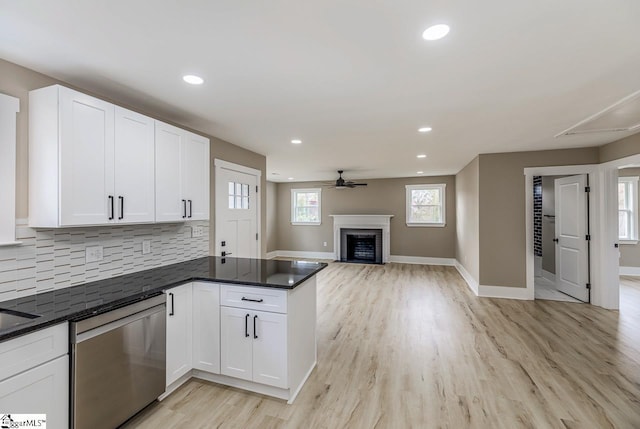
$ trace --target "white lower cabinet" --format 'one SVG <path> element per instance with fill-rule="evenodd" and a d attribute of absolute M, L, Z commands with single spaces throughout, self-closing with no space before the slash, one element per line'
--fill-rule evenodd
<path fill-rule="evenodd" d="M 220 374 L 220 285 L 208 282 L 193 282 L 193 368 L 215 374 Z"/>
<path fill-rule="evenodd" d="M 166 339 L 166 386 L 170 385 L 184 375 L 191 371 L 192 367 L 193 336 L 192 323 L 192 284 L 189 283 L 184 285 L 170 289 L 165 292 L 167 297 L 166 312 L 167 310 Z"/>
<path fill-rule="evenodd" d="M 69 385 L 68 324 L 65 323 L 47 328 L 0 343 L 0 413 L 31 414 L 46 414 L 47 425 L 52 428 L 69 428 Z"/>
<path fill-rule="evenodd" d="M 281 388 L 287 388 L 287 316 L 283 314 L 272 313 L 231 307 L 221 307 L 221 373 L 225 375 Z"/>
<path fill-rule="evenodd" d="M 0 382 L 0 402 L 2 409 L 1 413 L 30 414 L 46 414 L 47 425 L 52 428 L 68 428 L 69 406 L 68 390 L 69 386 L 69 357 L 65 355 L 47 363 L 38 366 L 6 380 Z"/>

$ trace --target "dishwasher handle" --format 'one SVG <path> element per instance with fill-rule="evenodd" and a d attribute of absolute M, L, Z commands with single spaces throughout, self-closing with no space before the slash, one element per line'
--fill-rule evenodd
<path fill-rule="evenodd" d="M 72 344 L 78 344 L 88 340 L 104 333 L 115 330 L 130 323 L 160 312 L 166 312 L 166 306 L 164 303 L 148 309 L 125 317 L 81 333 L 75 335 L 72 339 Z"/>

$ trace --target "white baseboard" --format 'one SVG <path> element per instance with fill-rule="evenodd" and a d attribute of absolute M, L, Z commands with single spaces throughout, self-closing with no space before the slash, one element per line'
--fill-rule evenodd
<path fill-rule="evenodd" d="M 312 259 L 317 259 L 336 260 L 334 252 L 321 252 L 299 251 L 277 250 L 278 251 L 269 252 L 268 255 L 274 255 L 270 258 L 277 257 L 305 258 Z"/>
<path fill-rule="evenodd" d="M 529 290 L 526 288 L 495 286 L 479 285 L 478 296 L 492 298 L 499 298 L 523 300 L 534 300 L 534 293 L 533 289 Z"/>
<path fill-rule="evenodd" d="M 455 260 L 455 267 L 460 274 L 466 282 L 469 287 L 476 296 L 478 296 L 478 283 L 459 261 Z"/>
<path fill-rule="evenodd" d="M 640 276 L 640 267 L 626 267 L 620 266 L 619 269 L 619 275 L 634 276 Z"/>
<path fill-rule="evenodd" d="M 393 255 L 390 255 L 388 262 L 399 263 L 411 264 L 432 265 L 436 265 L 455 266 L 456 260 L 453 258 L 422 257 Z"/>
<path fill-rule="evenodd" d="M 198 370 L 193 370 L 193 377 L 204 380 L 229 386 L 248 391 L 253 392 L 286 400 L 290 400 L 290 390 L 275 387 L 227 376 L 220 374 L 214 374 Z"/>
<path fill-rule="evenodd" d="M 278 251 L 271 251 L 266 253 L 266 259 L 272 259 L 278 256 Z"/>
<path fill-rule="evenodd" d="M 552 282 L 554 282 L 556 281 L 556 277 L 554 273 L 549 272 L 543 269 L 542 272 L 542 277 Z"/>

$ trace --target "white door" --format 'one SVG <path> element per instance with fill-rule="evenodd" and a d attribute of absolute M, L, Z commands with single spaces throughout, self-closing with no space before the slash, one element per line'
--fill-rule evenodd
<path fill-rule="evenodd" d="M 246 380 L 252 380 L 253 361 L 252 348 L 252 314 L 249 310 L 222 306 L 220 309 L 221 374 Z"/>
<path fill-rule="evenodd" d="M 87 95 L 62 87 L 60 87 L 60 139 L 61 143 L 60 154 L 60 192 L 61 202 L 60 225 L 65 226 L 106 224 L 114 219 L 115 204 L 113 167 L 114 159 L 114 105 Z"/>
<path fill-rule="evenodd" d="M 193 282 L 193 368 L 213 373 L 220 374 L 220 285 L 208 282 Z"/>
<path fill-rule="evenodd" d="M 209 193 L 210 168 L 209 151 L 209 140 L 201 136 L 186 131 L 185 143 L 183 147 L 183 185 L 182 198 L 187 199 L 187 220 L 209 220 L 209 206 L 210 202 Z"/>
<path fill-rule="evenodd" d="M 192 283 L 169 289 L 166 293 L 167 297 L 166 308 L 167 317 L 166 332 L 166 385 L 168 386 L 172 383 L 191 370 L 192 362 L 192 348 L 193 344 L 192 327 Z"/>
<path fill-rule="evenodd" d="M 260 258 L 260 251 L 258 229 L 259 209 L 260 199 L 257 191 L 259 182 L 259 171 L 216 160 L 216 190 L 215 237 L 216 241 L 215 246 L 216 255 L 222 255 L 222 251 L 227 255 L 240 258 Z"/>
<path fill-rule="evenodd" d="M 589 280 L 588 255 L 587 194 L 586 190 L 587 182 L 587 175 L 576 175 L 555 180 L 556 228 L 556 286 L 558 290 L 585 302 L 589 302 L 589 291 L 587 285 Z"/>
<path fill-rule="evenodd" d="M 287 316 L 283 314 L 279 314 L 266 312 L 254 312 L 251 317 L 253 340 L 253 381 L 260 383 L 282 388 L 288 388 L 287 381 Z"/>
<path fill-rule="evenodd" d="M 116 221 L 124 223 L 132 223 L 153 222 L 155 218 L 155 180 L 154 171 L 155 167 L 154 120 L 146 116 L 115 106 L 115 168 L 114 172 L 115 182 L 116 210 Z"/>
<path fill-rule="evenodd" d="M 181 197 L 182 182 L 182 147 L 184 143 L 185 132 L 176 127 L 155 120 L 155 177 L 156 221 L 160 222 L 175 221 L 182 221 L 186 219 L 186 201 Z"/>

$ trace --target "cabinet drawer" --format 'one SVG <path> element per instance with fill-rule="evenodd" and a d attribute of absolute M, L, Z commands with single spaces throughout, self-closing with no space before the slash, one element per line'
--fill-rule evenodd
<path fill-rule="evenodd" d="M 279 313 L 287 313 L 287 290 L 274 289 L 229 285 L 221 285 L 221 305 L 226 306 L 258 310 Z"/>
<path fill-rule="evenodd" d="M 31 333 L 0 343 L 0 381 L 58 357 L 67 354 L 69 349 L 68 336 L 68 324 L 64 323 L 55 326 Z"/>

